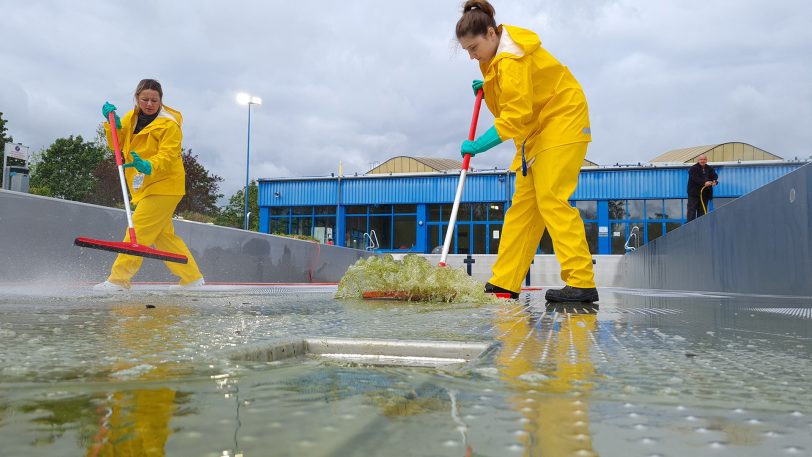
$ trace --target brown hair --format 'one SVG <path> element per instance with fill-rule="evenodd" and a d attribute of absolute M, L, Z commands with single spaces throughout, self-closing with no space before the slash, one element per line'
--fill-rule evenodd
<path fill-rule="evenodd" d="M 158 92 L 162 101 L 163 95 L 161 84 L 157 80 L 153 79 L 142 79 L 138 84 L 134 94 L 136 99 L 141 92 L 145 90 L 154 90 Z"/>
<path fill-rule="evenodd" d="M 463 7 L 463 13 L 456 25 L 456 35 L 458 39 L 470 35 L 478 36 L 486 34 L 490 26 L 498 33 L 498 29 L 495 19 L 495 10 L 491 4 L 486 0 L 467 0 Z"/>

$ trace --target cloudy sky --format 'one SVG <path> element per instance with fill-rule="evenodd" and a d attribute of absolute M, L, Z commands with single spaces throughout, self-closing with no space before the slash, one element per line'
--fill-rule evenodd
<path fill-rule="evenodd" d="M 414 0 L 410 2 L 347 0 L 343 2 L 283 1 L 40 1 L 0 0 L 0 110 L 14 139 L 37 150 L 71 134 L 92 138 L 101 119 L 100 108 L 107 99 L 123 110 L 132 106 L 132 92 L 140 79 L 150 77 L 163 82 L 165 103 L 184 114 L 184 146 L 193 150 L 207 169 L 225 179 L 220 189 L 228 196 L 245 183 L 247 108 L 236 103 L 235 95 L 242 90 L 263 98 L 263 105 L 252 109 L 251 177 L 316 176 L 337 172 L 341 161 L 345 174 L 366 172 L 372 164 L 399 155 L 458 158 L 459 144 L 467 134 L 473 102 L 469 81 L 480 76 L 478 68 L 456 44 L 453 31 L 463 2 L 455 0 Z M 590 105 L 593 139 L 587 157 L 600 164 L 638 163 L 675 148 L 734 141 L 744 141 L 786 158 L 812 155 L 812 6 L 805 0 L 554 0 L 542 1 L 496 0 L 497 21 L 536 30 L 544 46 L 570 69 L 583 85 Z M 513 153 L 512 145 L 503 145 L 475 159 L 475 168 L 506 167 Z M 492 124 L 492 117 L 483 111 L 480 132 Z"/>

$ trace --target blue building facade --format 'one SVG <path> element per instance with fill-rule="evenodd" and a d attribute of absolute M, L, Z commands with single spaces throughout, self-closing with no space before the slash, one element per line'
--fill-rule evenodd
<path fill-rule="evenodd" d="M 443 242 L 459 177 L 457 172 L 263 179 L 258 182 L 260 218 L 260 231 L 267 233 L 304 235 L 325 243 L 384 252 L 400 252 L 429 253 Z M 685 211 L 688 165 L 668 166 L 589 167 L 582 169 L 571 204 L 579 209 L 584 220 L 588 244 L 593 254 L 623 254 L 631 230 L 636 226 L 640 234 L 640 244 L 646 243 L 686 223 Z M 497 253 L 505 211 L 509 210 L 516 175 L 512 172 L 492 170 L 468 173 L 450 252 L 460 254 Z M 720 176 L 709 210 L 717 208 L 802 166 L 807 162 L 758 161 L 742 163 L 712 164 Z M 539 244 L 539 253 L 552 253 L 552 246 L 546 233 Z"/>

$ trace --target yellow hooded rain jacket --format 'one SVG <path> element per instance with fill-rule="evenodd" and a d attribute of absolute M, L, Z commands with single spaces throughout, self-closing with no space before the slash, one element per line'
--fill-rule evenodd
<path fill-rule="evenodd" d="M 580 142 L 592 142 L 586 98 L 580 85 L 568 69 L 542 47 L 537 34 L 529 30 L 507 25 L 500 25 L 501 35 L 496 56 L 488 62 L 480 62 L 480 68 L 484 77 L 485 102 L 494 116 L 496 130 L 502 140 L 513 139 L 518 151 L 509 169 L 516 170 L 521 167 L 521 145 L 525 142 L 525 155 L 527 162 L 540 151 L 562 145 Z"/>
<path fill-rule="evenodd" d="M 152 174 L 144 176 L 143 184 L 137 189 L 133 189 L 133 178 L 138 172 L 133 168 L 125 168 L 125 174 L 132 203 L 136 204 L 142 198 L 149 195 L 185 195 L 185 172 L 182 160 L 181 144 L 182 138 L 181 124 L 183 119 L 181 113 L 163 104 L 161 110 L 156 118 L 137 134 L 133 134 L 137 121 L 138 108 L 131 110 L 121 118 L 122 128 L 117 131 L 124 162 L 128 163 L 134 160 L 129 151 L 135 151 L 141 158 L 150 162 L 152 167 Z M 105 122 L 104 127 L 111 149 L 113 145 L 109 122 Z"/>

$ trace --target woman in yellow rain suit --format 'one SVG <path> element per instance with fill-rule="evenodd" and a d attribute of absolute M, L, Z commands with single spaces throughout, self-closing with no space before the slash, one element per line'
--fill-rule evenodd
<path fill-rule="evenodd" d="M 546 299 L 553 302 L 596 302 L 598 298 L 583 222 L 578 211 L 567 202 L 575 190 L 579 173 L 591 136 L 586 98 L 578 82 L 567 69 L 540 45 L 540 40 L 534 32 L 513 26 L 496 24 L 494 8 L 485 0 L 472 0 L 465 3 L 462 16 L 456 27 L 456 36 L 471 58 L 478 60 L 485 81 L 473 81 L 474 93 L 483 88 L 485 102 L 496 119 L 494 125 L 475 141 L 464 141 L 460 153 L 475 155 L 491 148 L 508 139 L 513 139 L 516 146 L 516 155 L 509 169 L 517 171 L 516 187 L 511 206 L 505 217 L 504 233 L 493 269 L 493 275 L 486 285 L 486 292 L 510 293 L 516 299 L 545 229 L 549 231 L 566 287 L 547 291 Z"/>
<path fill-rule="evenodd" d="M 116 127 L 125 162 L 126 176 L 132 203 L 137 206 L 133 214 L 133 222 L 139 243 L 147 246 L 154 245 L 157 249 L 184 255 L 188 258 L 188 264 L 165 262 L 170 271 L 180 278 L 179 287 L 203 286 L 203 277 L 191 253 L 181 238 L 174 233 L 172 218 L 177 205 L 185 194 L 185 172 L 181 156 L 182 124 L 181 113 L 162 104 L 163 91 L 159 82 L 152 79 L 143 79 L 137 86 L 135 93 L 136 106 L 121 118 L 115 115 Z M 139 271 L 143 258 L 119 253 L 113 265 L 111 273 L 107 280 L 93 287 L 95 291 L 118 291 L 129 289 L 131 278 Z M 106 120 L 109 113 L 117 110 L 114 105 L 106 102 L 101 111 Z M 112 148 L 111 126 L 106 121 L 104 125 L 108 140 Z M 129 232 L 123 240 L 129 242 Z"/>

